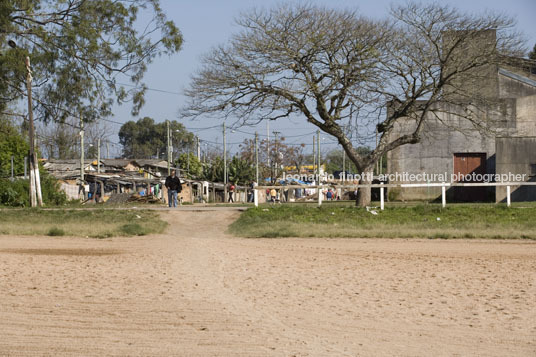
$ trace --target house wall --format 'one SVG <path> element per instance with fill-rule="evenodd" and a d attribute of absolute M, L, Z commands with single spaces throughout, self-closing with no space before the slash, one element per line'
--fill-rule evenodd
<path fill-rule="evenodd" d="M 502 98 L 492 105 L 484 112 L 480 112 L 480 118 L 496 127 L 493 133 L 481 133 L 473 128 L 470 122 L 461 117 L 461 109 L 443 102 L 439 109 L 445 112 L 438 114 L 438 120 L 430 114 L 424 129 L 423 139 L 417 144 L 401 146 L 388 153 L 387 172 L 391 174 L 398 172 L 437 174 L 447 172 L 449 176 L 453 171 L 453 153 L 486 153 L 486 173 L 492 174 L 499 171 L 496 154 L 499 147 L 502 151 L 501 171 L 518 170 L 522 173 L 526 171 L 529 164 L 523 161 L 516 167 L 518 160 L 531 160 L 535 152 L 529 144 L 521 144 L 517 139 L 507 143 L 504 138 L 496 147 L 495 135 L 503 138 L 528 137 L 536 137 L 536 88 L 510 77 L 499 74 L 499 93 Z M 389 198 L 404 200 L 434 200 L 442 194 L 440 188 L 415 188 L 399 189 L 390 189 Z M 415 124 L 408 120 L 395 127 L 393 138 L 413 131 Z M 505 189 L 489 187 L 488 192 L 491 196 L 495 192 L 496 200 L 501 201 L 505 196 Z M 516 200 L 522 197 L 529 188 L 523 188 L 511 199 Z M 510 155 L 511 150 L 515 151 L 522 159 Z M 447 190 L 447 198 L 451 198 L 453 190 Z M 392 183 L 408 183 L 400 180 Z M 513 160 L 510 166 L 508 160 Z"/>
<path fill-rule="evenodd" d="M 517 129 L 516 136 L 536 136 L 536 95 L 532 95 L 516 99 L 516 125 Z"/>
<path fill-rule="evenodd" d="M 496 139 L 496 166 L 497 174 L 525 174 L 525 181 L 536 182 L 536 136 L 534 137 L 505 137 Z M 511 201 L 532 201 L 536 200 L 536 186 L 511 186 Z M 496 194 L 496 202 L 506 202 L 506 187 L 497 187 Z"/>
<path fill-rule="evenodd" d="M 387 154 L 387 173 L 392 175 L 397 173 L 401 176 L 405 173 L 412 174 L 426 173 L 429 177 L 442 175 L 444 179 L 449 182 L 454 169 L 454 153 L 486 153 L 486 173 L 493 174 L 495 170 L 495 140 L 493 135 L 480 133 L 468 120 L 462 118 L 459 107 L 443 105 L 444 112 L 438 114 L 438 120 L 431 113 L 425 125 L 423 137 L 420 143 L 400 146 Z M 393 188 L 389 190 L 389 199 L 396 200 L 433 200 L 441 196 L 441 188 Z M 408 120 L 394 129 L 398 136 L 410 132 L 414 129 L 414 123 Z M 390 183 L 426 183 L 426 180 L 421 182 L 399 179 L 390 181 Z M 489 111 L 482 114 L 492 118 L 498 117 L 497 110 Z M 448 197 L 453 193 L 447 192 Z"/>
<path fill-rule="evenodd" d="M 501 74 L 498 75 L 499 81 L 499 96 L 502 98 L 517 98 L 525 96 L 536 95 L 536 88 L 526 83 L 513 79 Z"/>

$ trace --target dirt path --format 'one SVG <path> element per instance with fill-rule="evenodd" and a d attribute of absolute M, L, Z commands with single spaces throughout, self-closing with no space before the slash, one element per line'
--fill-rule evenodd
<path fill-rule="evenodd" d="M 166 234 L 156 236 L 102 240 L 61 237 L 0 237 L 0 355 L 84 355 L 279 356 L 431 356 L 481 355 L 486 356 L 535 356 L 536 349 L 536 244 L 532 242 L 507 241 L 327 239 L 237 239 L 224 234 L 226 227 L 239 213 L 233 210 L 212 211 L 169 211 L 161 213 L 172 225 Z"/>

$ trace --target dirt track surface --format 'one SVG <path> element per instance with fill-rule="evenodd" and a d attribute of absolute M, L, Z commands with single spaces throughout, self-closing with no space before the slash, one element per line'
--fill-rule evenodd
<path fill-rule="evenodd" d="M 321 239 L 239 239 L 225 235 L 226 226 L 240 213 L 231 210 L 201 212 L 183 211 L 161 212 L 171 225 L 166 234 L 147 237 L 98 239 L 0 236 L 0 355 L 18 355 L 233 356 L 469 356 L 535 356 L 536 349 L 536 243 L 520 241 Z"/>

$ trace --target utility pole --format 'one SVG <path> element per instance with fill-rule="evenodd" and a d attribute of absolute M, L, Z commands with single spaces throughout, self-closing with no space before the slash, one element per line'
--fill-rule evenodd
<path fill-rule="evenodd" d="M 27 83 L 28 104 L 29 126 L 30 154 L 29 152 L 30 160 L 30 200 L 32 208 L 38 206 L 36 205 L 42 206 L 42 197 L 41 192 L 39 172 L 37 158 L 35 151 L 34 124 L 33 117 L 31 84 L 33 79 L 32 76 L 30 60 L 28 55 L 25 62 L 27 73 Z"/>
<path fill-rule="evenodd" d="M 106 158 L 108 159 L 110 158 L 109 153 L 109 141 L 107 141 L 106 144 L 106 150 L 107 150 L 106 154 Z"/>
<path fill-rule="evenodd" d="M 267 150 L 268 166 L 270 174 L 271 174 L 272 170 L 271 159 L 270 146 L 270 138 L 269 123 L 269 119 L 267 122 Z M 271 179 L 271 183 L 273 183 L 272 181 Z M 272 179 L 272 177 L 269 178 Z"/>
<path fill-rule="evenodd" d="M 316 148 L 315 150 L 316 145 L 315 140 L 315 136 L 313 135 L 313 167 L 313 175 L 317 174 L 316 173 Z"/>
<path fill-rule="evenodd" d="M 256 183 L 259 184 L 259 171 L 258 152 L 258 134 L 259 133 L 255 132 L 255 154 L 256 172 Z"/>
<path fill-rule="evenodd" d="M 346 177 L 345 168 L 345 156 L 346 156 L 344 148 L 343 147 L 342 158 L 342 165 L 343 183 L 345 182 L 345 175 Z"/>
<path fill-rule="evenodd" d="M 273 132 L 275 139 L 275 145 L 274 170 L 274 176 L 277 180 L 278 174 L 278 169 L 279 149 L 278 136 L 280 133 L 279 131 L 275 131 Z"/>
<path fill-rule="evenodd" d="M 12 154 L 11 159 L 11 181 L 15 180 L 14 179 L 14 157 Z"/>
<path fill-rule="evenodd" d="M 99 138 L 98 137 L 97 150 L 97 172 L 100 173 L 100 156 L 101 158 L 100 149 L 101 139 Z"/>
<path fill-rule="evenodd" d="M 226 136 L 225 123 L 223 123 L 223 146 L 224 166 L 224 197 L 223 202 L 225 203 L 227 199 L 227 170 L 226 143 Z"/>
<path fill-rule="evenodd" d="M 200 141 L 198 136 L 196 136 L 197 152 L 197 158 L 200 163 L 201 160 L 201 152 Z"/>
<path fill-rule="evenodd" d="M 84 125 L 82 116 L 80 113 L 80 137 L 81 143 L 80 162 L 80 178 L 82 182 L 83 185 L 84 183 L 84 172 L 85 174 L 84 165 Z"/>
<path fill-rule="evenodd" d="M 376 143 L 376 149 L 378 146 L 378 131 L 379 119 L 378 121 L 378 125 L 376 125 L 375 135 Z M 380 173 L 379 172 L 379 161 L 377 161 L 376 164 L 376 174 Z"/>
<path fill-rule="evenodd" d="M 320 147 L 320 132 L 321 131 L 317 130 L 317 153 L 318 157 L 317 161 L 318 161 L 317 169 L 317 173 L 319 181 L 320 183 L 320 164 L 321 160 Z"/>
<path fill-rule="evenodd" d="M 171 162 L 170 158 L 171 148 L 170 126 L 169 120 L 166 120 L 167 134 L 167 160 L 168 176 L 170 175 L 171 171 Z"/>
<path fill-rule="evenodd" d="M 189 175 L 190 158 L 190 146 L 188 146 L 187 153 L 187 174 Z"/>

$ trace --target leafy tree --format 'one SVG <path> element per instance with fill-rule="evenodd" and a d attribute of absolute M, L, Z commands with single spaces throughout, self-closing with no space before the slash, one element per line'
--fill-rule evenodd
<path fill-rule="evenodd" d="M 14 124 L 4 117 L 0 116 L 0 205 L 20 207 L 29 206 L 29 180 L 18 179 L 13 181 L 5 178 L 11 175 L 11 156 L 14 156 L 14 175 L 21 176 L 24 172 L 24 158 L 29 154 L 29 145 L 27 141 Z M 64 192 L 60 192 L 57 180 L 42 169 L 40 171 L 43 202 L 47 205 L 60 205 L 65 203 L 67 199 Z"/>
<path fill-rule="evenodd" d="M 248 160 L 243 159 L 237 156 L 233 156 L 229 164 L 228 173 L 229 182 L 231 182 L 237 185 L 242 185 L 246 184 L 255 180 L 255 166 Z"/>
<path fill-rule="evenodd" d="M 158 0 L 64 0 L 60 1 L 40 0 L 3 0 L 0 5 L 0 40 L 2 51 L 0 59 L 0 107 L 25 95 L 24 87 L 26 72 L 24 61 L 26 56 L 30 56 L 33 73 L 34 99 L 38 119 L 62 121 L 74 113 L 77 118 L 81 113 L 87 122 L 108 115 L 115 99 L 119 103 L 132 101 L 134 115 L 144 103 L 145 86 L 141 83 L 147 66 L 156 56 L 164 54 L 171 55 L 180 49 L 183 37 L 172 21 L 167 20 Z M 149 20 L 145 24 L 139 21 L 140 13 Z M 8 40 L 13 41 L 17 48 L 7 47 Z M 123 80 L 131 84 L 126 86 L 119 83 Z"/>
<path fill-rule="evenodd" d="M 181 153 L 177 161 L 178 165 L 180 169 L 187 173 L 188 177 L 193 178 L 198 178 L 202 176 L 203 172 L 203 167 L 201 163 L 197 158 L 195 154 L 191 152 L 187 153 Z"/>
<path fill-rule="evenodd" d="M 232 37 L 227 45 L 217 47 L 203 59 L 203 68 L 195 75 L 187 94 L 191 97 L 184 114 L 193 117 L 210 115 L 241 118 L 246 123 L 257 123 L 259 119 L 303 118 L 337 139 L 359 172 L 371 172 L 379 159 L 387 152 L 402 145 L 417 143 L 421 140 L 426 121 L 445 108 L 437 103 L 444 102 L 467 109 L 469 100 L 479 110 L 490 97 L 477 89 L 489 79 L 490 69 L 502 59 L 497 54 L 520 55 L 521 49 L 517 35 L 511 31 L 514 21 L 501 14 L 470 15 L 441 4 L 408 4 L 391 8 L 391 17 L 382 21 L 369 20 L 350 10 L 337 10 L 305 4 L 282 4 L 268 10 L 254 10 L 237 19 L 241 31 Z M 378 145 L 367 154 L 359 153 L 344 129 L 350 120 L 358 120 L 359 138 L 366 142 L 379 132 Z M 477 129 L 490 127 L 470 110 L 464 115 Z M 409 133 L 398 136 L 392 135 L 403 121 L 414 123 Z M 358 205 L 367 205 L 370 201 L 370 189 L 360 190 Z M 497 29 L 497 39 L 490 42 L 481 40 L 489 29 Z M 371 178 L 364 176 L 360 183 L 369 183 Z M 462 79 L 471 85 L 459 86 Z M 385 111 L 385 103 L 389 103 L 389 110 Z"/>
<path fill-rule="evenodd" d="M 18 130 L 7 118 L 0 116 L 0 177 L 9 177 L 11 174 L 11 158 L 13 155 L 14 169 L 14 175 L 20 175 L 24 173 L 24 158 L 29 154 L 29 144 L 26 139 L 22 136 Z"/>
<path fill-rule="evenodd" d="M 203 165 L 203 172 L 202 176 L 205 180 L 215 182 L 224 182 L 224 164 L 223 159 L 220 155 L 215 155 L 210 158 L 209 162 Z"/>
<path fill-rule="evenodd" d="M 119 131 L 119 136 L 120 142 L 123 147 L 123 156 L 130 158 L 140 158 L 167 157 L 167 125 L 165 122 L 161 123 L 156 123 L 152 118 L 144 117 L 135 122 L 130 121 L 122 125 Z M 172 136 L 173 153 L 174 157 L 187 148 L 193 149 L 194 143 L 194 135 L 186 130 L 182 124 L 176 121 L 170 121 L 170 128 Z"/>

